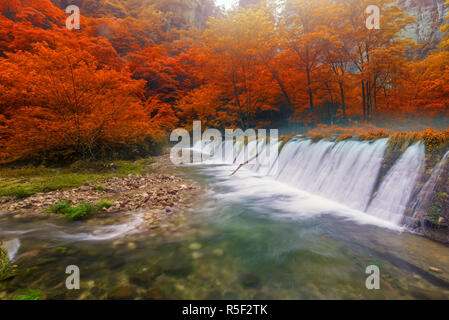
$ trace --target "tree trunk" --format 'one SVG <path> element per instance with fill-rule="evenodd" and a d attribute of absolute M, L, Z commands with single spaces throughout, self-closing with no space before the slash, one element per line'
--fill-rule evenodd
<path fill-rule="evenodd" d="M 340 92 L 342 107 L 343 117 L 343 119 L 346 123 L 346 113 L 345 98 L 343 84 L 342 82 L 339 82 Z"/>

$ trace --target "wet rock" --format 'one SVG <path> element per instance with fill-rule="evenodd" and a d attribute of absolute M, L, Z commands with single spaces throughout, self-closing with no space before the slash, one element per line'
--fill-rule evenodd
<path fill-rule="evenodd" d="M 144 268 L 144 269 L 137 272 L 136 272 L 130 276 L 130 282 L 138 286 L 147 287 L 156 277 L 160 275 L 162 271 L 160 267 L 158 265 L 154 265 L 149 268 Z"/>
<path fill-rule="evenodd" d="M 239 298 L 238 294 L 234 292 L 226 292 L 224 295 L 224 299 L 227 300 L 238 300 Z"/>
<path fill-rule="evenodd" d="M 218 290 L 214 290 L 208 294 L 205 299 L 208 300 L 222 300 L 223 298 L 223 294 Z"/>
<path fill-rule="evenodd" d="M 442 273 L 444 272 L 440 269 L 435 267 L 429 266 L 428 270 L 429 268 L 429 272 L 430 271 L 437 273 Z"/>
<path fill-rule="evenodd" d="M 156 287 L 149 289 L 144 296 L 144 299 L 149 300 L 160 300 L 164 299 L 164 294 L 162 290 L 159 288 Z"/>
<path fill-rule="evenodd" d="M 261 283 L 260 278 L 255 275 L 251 274 L 247 274 L 242 277 L 242 285 L 246 288 L 255 288 L 259 287 Z"/>
<path fill-rule="evenodd" d="M 274 300 L 274 297 L 269 294 L 270 293 L 262 292 L 258 292 L 254 295 L 253 300 Z"/>
<path fill-rule="evenodd" d="M 192 258 L 194 259 L 198 259 L 202 257 L 203 255 L 202 253 L 198 252 L 193 252 L 192 254 Z"/>
<path fill-rule="evenodd" d="M 131 299 L 132 297 L 132 291 L 130 287 L 128 286 L 122 286 L 115 289 L 108 293 L 107 298 L 107 299 L 112 300 L 122 300 Z"/>
<path fill-rule="evenodd" d="M 179 261 L 170 260 L 161 262 L 160 265 L 162 269 L 162 272 L 168 275 L 178 277 L 186 277 L 190 274 L 192 273 L 193 269 L 192 264 L 186 260 L 188 259 L 183 259 L 181 257 Z"/>
<path fill-rule="evenodd" d="M 193 250 L 197 250 L 201 249 L 202 245 L 199 243 L 193 243 L 189 245 L 189 249 Z"/>
<path fill-rule="evenodd" d="M 129 242 L 127 245 L 128 249 L 132 250 L 136 249 L 136 244 L 133 242 Z"/>
<path fill-rule="evenodd" d="M 39 255 L 40 251 L 38 250 L 32 250 L 27 252 L 26 252 L 18 256 L 17 260 L 27 259 L 37 257 Z"/>

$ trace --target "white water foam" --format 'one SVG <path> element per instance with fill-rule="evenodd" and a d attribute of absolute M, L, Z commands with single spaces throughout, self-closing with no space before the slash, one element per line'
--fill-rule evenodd
<path fill-rule="evenodd" d="M 269 157 L 276 157 L 278 153 L 272 152 L 263 156 L 277 165 L 268 168 L 251 163 L 245 167 L 261 176 L 273 177 L 278 183 L 275 188 L 287 185 L 298 191 L 302 191 L 309 196 L 320 196 L 318 203 L 322 205 L 321 209 L 309 208 L 312 212 L 320 212 L 328 210 L 324 203 L 332 203 L 332 207 L 341 206 L 347 209 L 365 215 L 361 220 L 368 219 L 369 215 L 395 226 L 400 224 L 418 176 L 424 163 L 425 149 L 422 143 L 409 147 L 387 174 L 373 198 L 373 193 L 380 171 L 387 145 L 388 139 L 381 139 L 375 142 L 343 141 L 338 143 L 326 140 L 322 140 L 313 144 L 310 139 L 294 139 L 286 143 L 276 160 Z M 227 164 L 233 159 L 233 165 L 239 165 L 265 148 L 279 148 L 279 142 L 273 143 L 268 146 L 254 140 L 245 145 L 240 141 L 233 144 L 233 156 L 224 161 L 222 156 L 209 159 L 204 163 Z M 272 188 L 274 180 L 266 181 L 258 181 L 264 185 L 252 185 L 246 187 L 254 190 L 240 190 L 240 194 L 251 193 L 256 189 L 259 195 Z M 223 154 L 210 150 L 215 147 L 210 144 L 203 148 L 209 154 Z M 224 142 L 218 149 L 229 148 Z M 304 196 L 301 205 L 305 205 Z M 294 206 L 300 205 L 294 201 Z"/>

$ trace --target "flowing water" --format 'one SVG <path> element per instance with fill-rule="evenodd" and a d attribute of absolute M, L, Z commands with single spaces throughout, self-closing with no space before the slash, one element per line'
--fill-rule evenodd
<path fill-rule="evenodd" d="M 376 182 L 387 143 L 383 140 L 373 143 L 344 142 L 339 145 L 324 141 L 315 145 L 305 140 L 295 140 L 284 145 L 277 164 L 255 163 L 244 167 L 231 176 L 241 158 L 237 154 L 210 158 L 205 163 L 181 167 L 182 174 L 201 183 L 206 192 L 190 210 L 168 216 L 159 228 L 140 231 L 141 217 L 139 213 L 122 214 L 73 223 L 57 220 L 19 220 L 0 214 L 0 239 L 8 240 L 11 247 L 16 248 L 13 259 L 20 267 L 16 277 L 0 283 L 0 298 L 13 298 L 28 288 L 40 290 L 46 299 L 103 299 L 107 298 L 164 299 L 449 299 L 449 251 L 447 247 L 405 231 L 398 223 L 373 208 L 388 210 L 395 207 L 378 205 L 379 199 L 398 201 L 399 211 L 410 195 L 407 188 L 403 196 L 381 193 L 382 188 L 400 188 L 399 176 L 413 182 L 416 177 L 410 176 L 406 163 L 416 169 L 422 164 L 421 146 L 415 146 L 393 166 L 382 181 Z M 81 270 L 81 290 L 65 289 L 65 268 L 76 264 Z M 370 264 L 380 267 L 380 290 L 368 290 L 365 285 L 366 277 L 365 270 Z M 250 156 L 261 146 L 263 150 L 277 150 L 278 144 L 262 144 L 255 141 L 246 147 Z M 441 273 L 430 272 L 428 267 L 441 268 Z M 268 159 L 276 155 L 271 156 L 267 153 L 261 157 Z M 234 146 L 242 151 L 246 146 Z"/>

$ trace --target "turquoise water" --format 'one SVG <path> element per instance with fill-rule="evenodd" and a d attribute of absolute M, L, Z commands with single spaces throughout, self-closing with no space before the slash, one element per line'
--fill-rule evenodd
<path fill-rule="evenodd" d="M 232 166 L 192 166 L 182 168 L 182 174 L 198 181 L 204 186 L 205 192 L 191 209 L 167 217 L 159 228 L 149 229 L 144 227 L 141 213 L 123 214 L 73 223 L 61 221 L 20 220 L 0 215 L 0 237 L 5 240 L 20 239 L 20 247 L 15 257 L 20 269 L 16 277 L 0 283 L 1 299 L 15 298 L 27 289 L 36 289 L 47 299 L 322 299 L 449 299 L 449 251 L 447 247 L 410 233 L 369 216 L 326 200 L 291 188 L 243 169 L 231 178 Z M 80 268 L 81 290 L 67 290 L 65 285 L 67 265 L 76 265 Z M 380 269 L 380 290 L 368 290 L 365 286 L 367 275 L 365 271 L 368 265 L 377 265 Z M 442 273 L 429 271 L 429 267 L 440 268 Z"/>

